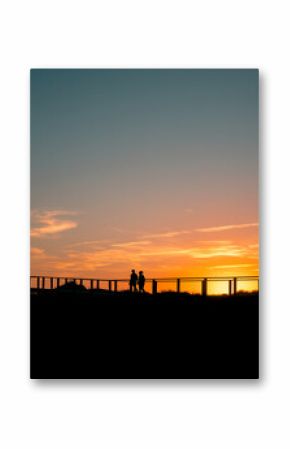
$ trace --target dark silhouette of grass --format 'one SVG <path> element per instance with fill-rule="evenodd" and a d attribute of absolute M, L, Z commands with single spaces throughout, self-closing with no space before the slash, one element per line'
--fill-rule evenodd
<path fill-rule="evenodd" d="M 258 295 L 254 293 L 241 293 L 235 296 L 218 296 L 204 297 L 187 293 L 164 292 L 153 295 L 148 293 L 110 292 L 103 290 L 88 290 L 70 285 L 53 290 L 32 290 L 31 301 L 31 378 L 212 378 L 258 378 Z"/>

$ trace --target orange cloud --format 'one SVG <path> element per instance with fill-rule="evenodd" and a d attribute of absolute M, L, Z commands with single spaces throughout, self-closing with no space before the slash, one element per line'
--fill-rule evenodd
<path fill-rule="evenodd" d="M 138 241 L 133 241 L 118 243 L 114 243 L 110 246 L 115 247 L 125 248 L 128 247 L 139 247 L 145 245 L 150 245 L 151 243 L 151 241 L 145 240 L 142 240 Z"/>
<path fill-rule="evenodd" d="M 39 247 L 32 249 L 32 265 L 34 273 L 47 273 L 54 275 L 70 276 L 70 275 L 107 278 L 125 277 L 130 268 L 144 269 L 147 274 L 153 276 L 172 276 L 213 275 L 215 269 L 220 273 L 256 274 L 258 267 L 258 251 L 259 247 L 256 238 L 251 236 L 241 240 L 241 236 L 237 238 L 228 238 L 228 235 L 223 235 L 223 239 L 207 239 L 208 235 L 202 235 L 203 239 L 196 239 L 196 230 L 170 230 L 153 234 L 131 233 L 131 238 L 115 239 L 90 240 L 71 243 L 61 247 L 53 247 L 52 251 L 44 254 Z M 37 222 L 33 228 L 34 236 L 39 237 L 65 231 L 77 226 L 77 222 L 69 216 L 76 213 L 65 211 L 47 211 L 40 213 L 35 213 L 33 218 Z M 258 226 L 256 222 L 247 224 L 230 225 L 208 228 L 200 228 L 205 232 L 210 232 Z"/>
<path fill-rule="evenodd" d="M 248 223 L 246 224 L 234 224 L 221 226 L 204 228 L 200 228 L 196 229 L 196 231 L 201 232 L 218 232 L 235 229 L 241 229 L 253 227 L 257 227 L 258 225 L 258 223 Z"/>
<path fill-rule="evenodd" d="M 32 247 L 31 250 L 31 255 L 32 257 L 37 256 L 37 257 L 44 256 L 45 254 L 45 253 L 44 249 L 36 247 Z"/>
<path fill-rule="evenodd" d="M 143 238 L 170 238 L 175 237 L 186 234 L 189 234 L 193 231 L 187 230 L 182 230 L 178 231 L 171 231 L 160 233 L 149 234 L 143 235 Z"/>
<path fill-rule="evenodd" d="M 254 264 L 246 264 L 242 263 L 240 264 L 232 264 L 218 265 L 214 265 L 209 268 L 212 269 L 224 269 L 241 268 L 248 268 L 257 266 Z"/>
<path fill-rule="evenodd" d="M 194 246 L 190 248 L 171 247 L 161 246 L 152 248 L 152 250 L 146 250 L 141 252 L 139 256 L 169 256 L 186 255 L 192 258 L 197 259 L 205 259 L 217 257 L 238 257 L 253 256 L 253 250 L 245 245 L 234 244 L 234 243 L 223 245 L 225 244 L 213 244 L 209 240 L 205 245 L 201 246 Z"/>
<path fill-rule="evenodd" d="M 71 211 L 59 210 L 51 210 L 47 211 L 32 211 L 32 220 L 34 223 L 31 229 L 31 237 L 39 237 L 51 235 L 60 233 L 77 227 L 78 223 L 74 220 L 66 218 L 66 216 L 75 215 L 77 214 Z"/>

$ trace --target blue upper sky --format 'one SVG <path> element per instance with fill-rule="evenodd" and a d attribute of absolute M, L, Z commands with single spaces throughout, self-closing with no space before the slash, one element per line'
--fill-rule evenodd
<path fill-rule="evenodd" d="M 113 227 L 128 231 L 159 232 L 191 226 L 215 226 L 231 223 L 257 222 L 258 172 L 258 70 L 49 70 L 33 69 L 31 73 L 31 161 L 32 209 L 37 210 L 59 210 L 75 211 L 82 217 L 73 239 L 110 238 Z"/>

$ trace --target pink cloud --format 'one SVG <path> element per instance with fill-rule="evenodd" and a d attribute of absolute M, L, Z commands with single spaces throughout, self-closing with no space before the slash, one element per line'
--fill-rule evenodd
<path fill-rule="evenodd" d="M 61 233 L 71 229 L 75 229 L 78 225 L 77 221 L 67 218 L 67 216 L 76 215 L 76 213 L 71 211 L 59 210 L 50 210 L 46 211 L 32 211 L 32 220 L 35 224 L 31 227 L 31 237 L 39 237 L 51 235 Z"/>

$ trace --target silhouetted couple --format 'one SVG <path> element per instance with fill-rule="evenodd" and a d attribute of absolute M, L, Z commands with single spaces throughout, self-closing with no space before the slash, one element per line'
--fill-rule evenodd
<path fill-rule="evenodd" d="M 145 277 L 143 273 L 143 271 L 139 271 L 139 277 L 136 273 L 134 269 L 131 270 L 130 283 L 129 281 L 130 288 L 130 292 L 137 292 L 137 286 L 138 284 L 139 292 L 144 292 L 145 281 Z"/>

